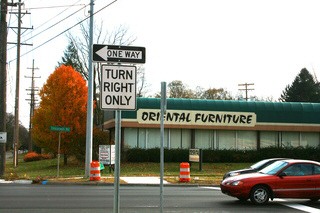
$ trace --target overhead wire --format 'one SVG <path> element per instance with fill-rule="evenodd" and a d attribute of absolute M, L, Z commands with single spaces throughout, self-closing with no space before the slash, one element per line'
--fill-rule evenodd
<path fill-rule="evenodd" d="M 46 41 L 34 48 L 19 56 L 21 57 L 26 55 L 32 52 L 46 44 L 58 37 L 60 36 L 71 29 L 80 24 L 91 17 L 91 16 L 89 16 L 85 18 L 72 26 L 65 30 L 53 37 Z M 110 6 L 116 2 L 118 0 L 115 0 L 101 8 L 92 14 L 92 17 L 93 16 Z M 8 62 L 10 63 L 16 60 L 18 58 L 16 58 L 10 61 Z"/>
<path fill-rule="evenodd" d="M 77 6 L 82 6 L 86 4 L 79 4 L 77 3 L 81 1 L 82 0 L 79 0 L 72 5 L 55 6 L 47 7 L 43 7 L 31 8 L 27 8 L 30 10 L 41 9 L 48 8 L 50 9 L 60 7 L 67 7 L 66 9 L 57 14 L 51 18 L 45 21 L 36 28 L 37 30 L 41 28 L 43 26 L 49 22 L 62 14 L 72 7 Z M 32 30 L 31 32 L 25 35 L 24 37 L 32 33 Z"/>
<path fill-rule="evenodd" d="M 24 44 L 25 43 L 30 40 L 41 34 L 46 31 L 61 23 L 62 22 L 71 17 L 86 7 L 88 5 L 84 5 L 83 7 L 71 14 L 62 19 L 50 26 L 39 32 L 32 36 L 27 39 L 23 40 Z M 10 48 L 7 49 L 10 50 L 11 50 L 11 49 L 16 47 L 18 45 L 15 45 Z M 58 14 L 61 14 L 67 10 L 67 9 L 63 11 Z M 56 16 L 50 19 L 49 21 L 58 16 L 56 14 Z M 44 22 L 41 26 L 42 26 L 46 23 Z M 26 35 L 28 35 L 33 32 L 31 32 Z"/>

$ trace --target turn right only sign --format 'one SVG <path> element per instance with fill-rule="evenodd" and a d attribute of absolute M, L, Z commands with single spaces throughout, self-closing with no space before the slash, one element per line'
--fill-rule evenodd
<path fill-rule="evenodd" d="M 101 74 L 102 78 L 101 79 L 101 109 L 127 110 L 136 110 L 136 66 L 110 65 L 102 65 Z"/>
<path fill-rule="evenodd" d="M 137 64 L 141 63 L 145 63 L 145 47 L 127 46 L 108 45 L 94 44 L 93 47 L 93 61 L 100 62 L 111 62 L 126 63 Z"/>

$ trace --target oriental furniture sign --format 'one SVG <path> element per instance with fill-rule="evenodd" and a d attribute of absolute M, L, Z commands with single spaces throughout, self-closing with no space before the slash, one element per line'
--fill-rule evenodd
<path fill-rule="evenodd" d="M 174 110 L 167 110 L 164 116 L 164 123 L 167 124 L 192 125 L 229 126 L 241 126 L 252 127 L 256 125 L 256 114 L 249 112 L 230 112 L 224 111 L 226 112 L 218 111 L 196 111 Z M 139 109 L 137 112 L 137 119 L 139 123 L 148 124 L 160 124 L 160 110 L 152 109 Z"/>

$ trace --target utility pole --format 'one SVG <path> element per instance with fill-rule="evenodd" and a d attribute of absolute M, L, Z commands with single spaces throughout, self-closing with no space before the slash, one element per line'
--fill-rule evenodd
<path fill-rule="evenodd" d="M 21 29 L 21 0 L 19 0 L 18 7 L 18 22 L 17 41 L 17 49 L 16 78 L 16 82 L 15 101 L 15 112 L 14 139 L 14 152 L 13 156 L 14 162 L 14 167 L 17 167 L 18 163 L 18 155 L 19 135 L 19 98 L 20 78 L 20 57 Z"/>
<path fill-rule="evenodd" d="M 7 118 L 6 113 L 6 87 L 7 73 L 6 69 L 7 55 L 7 21 L 6 23 L 7 7 L 8 7 L 7 0 L 1 0 L 0 17 L 0 132 L 6 132 L 6 122 Z M 5 169 L 6 153 L 6 143 L 0 143 L 0 177 L 4 176 Z"/>
<path fill-rule="evenodd" d="M 89 65 L 88 86 L 88 91 L 87 112 L 86 133 L 86 146 L 85 167 L 85 177 L 89 177 L 90 167 L 90 166 L 92 159 L 92 150 L 93 138 L 92 134 L 93 130 L 93 83 L 94 79 L 93 70 L 92 54 L 93 36 L 93 19 L 94 1 L 90 0 L 90 8 L 89 15 L 90 13 L 89 32 L 89 52 L 88 61 Z"/>
<path fill-rule="evenodd" d="M 20 128 L 19 121 L 19 99 L 20 79 L 20 56 L 21 36 L 21 16 L 22 18 L 21 11 L 21 7 L 23 3 L 21 3 L 21 0 L 17 3 L 18 9 L 18 14 L 17 12 L 18 21 L 17 19 L 18 24 L 17 31 L 17 47 L 16 76 L 16 82 L 15 101 L 15 111 L 14 115 L 15 119 L 14 132 L 14 148 L 13 161 L 14 167 L 17 167 L 18 163 L 18 157 L 19 137 L 19 126 Z M 11 27 L 9 28 L 13 28 L 15 27 Z M 23 13 L 26 14 L 28 13 Z"/>
<path fill-rule="evenodd" d="M 253 88 L 249 89 L 248 86 L 252 86 L 255 84 L 251 83 L 246 83 L 242 84 L 238 84 L 238 86 L 243 86 L 246 88 L 244 89 L 238 89 L 241 90 L 245 90 L 245 100 L 248 101 L 248 91 L 251 90 L 255 90 Z"/>
<path fill-rule="evenodd" d="M 29 89 L 25 89 L 30 91 L 30 99 L 25 99 L 28 101 L 30 101 L 30 111 L 29 128 L 29 137 L 28 150 L 30 153 L 33 149 L 32 136 L 32 118 L 34 114 L 35 105 L 37 100 L 36 98 L 35 100 L 35 92 L 38 91 L 38 88 L 35 87 L 34 82 L 34 78 L 41 78 L 39 77 L 35 77 L 34 74 L 34 70 L 40 68 L 35 68 L 34 65 L 34 61 L 33 59 L 32 68 L 26 68 L 32 70 L 32 75 L 31 77 L 27 76 L 24 77 L 27 78 L 31 78 L 31 88 Z"/>

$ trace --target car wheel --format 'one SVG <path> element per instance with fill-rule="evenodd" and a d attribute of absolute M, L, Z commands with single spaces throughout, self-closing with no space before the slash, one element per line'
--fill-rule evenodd
<path fill-rule="evenodd" d="M 264 204 L 268 202 L 270 197 L 268 188 L 264 186 L 255 186 L 251 191 L 250 198 L 251 202 L 253 202 L 255 204 Z"/>

